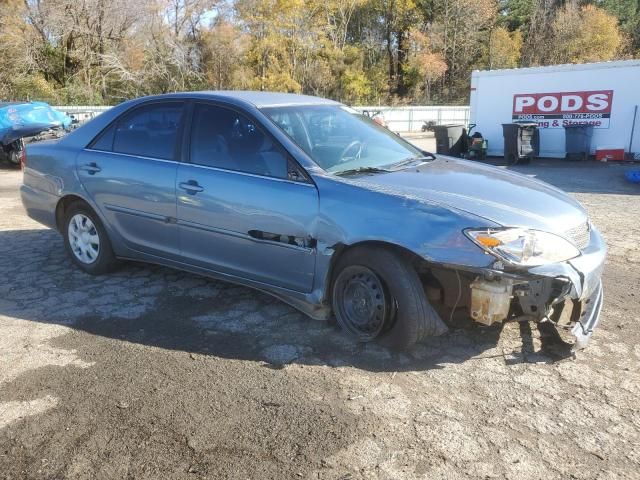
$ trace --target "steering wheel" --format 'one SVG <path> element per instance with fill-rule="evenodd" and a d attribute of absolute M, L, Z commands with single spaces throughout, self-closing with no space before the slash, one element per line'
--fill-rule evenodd
<path fill-rule="evenodd" d="M 339 159 L 339 163 L 343 163 L 347 161 L 352 158 L 359 158 L 362 152 L 364 146 L 363 142 L 359 141 L 360 140 L 355 140 L 348 144 L 341 152 Z M 346 154 L 355 148 L 356 146 L 357 148 L 356 154 L 351 157 L 346 157 Z"/>

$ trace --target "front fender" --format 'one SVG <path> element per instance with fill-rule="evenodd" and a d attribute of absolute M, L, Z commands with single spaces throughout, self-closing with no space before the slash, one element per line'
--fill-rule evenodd
<path fill-rule="evenodd" d="M 487 254 L 464 235 L 463 230 L 471 227 L 484 228 L 497 227 L 497 225 L 483 218 L 421 199 L 390 192 L 373 190 L 352 182 L 344 182 L 339 179 L 319 176 L 315 178 L 320 194 L 320 211 L 314 235 L 317 240 L 318 256 L 316 275 L 317 296 L 324 298 L 330 269 L 338 246 L 350 246 L 366 242 L 381 242 L 399 247 L 415 254 L 434 264 L 454 266 L 472 270 L 490 267 L 495 258 Z"/>

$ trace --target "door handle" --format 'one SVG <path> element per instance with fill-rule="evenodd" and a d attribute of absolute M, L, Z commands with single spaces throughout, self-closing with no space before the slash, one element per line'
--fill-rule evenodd
<path fill-rule="evenodd" d="M 195 180 L 190 180 L 187 182 L 183 182 L 179 183 L 179 188 L 180 188 L 186 191 L 191 194 L 195 194 L 196 193 L 201 192 L 205 189 L 199 185 L 198 184 Z"/>
<path fill-rule="evenodd" d="M 91 162 L 80 167 L 80 170 L 85 171 L 89 174 L 92 175 L 101 171 L 101 169 L 95 162 Z"/>

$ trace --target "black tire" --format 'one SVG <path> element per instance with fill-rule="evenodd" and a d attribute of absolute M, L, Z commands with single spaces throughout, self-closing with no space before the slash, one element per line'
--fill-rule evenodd
<path fill-rule="evenodd" d="M 517 164 L 518 162 L 518 156 L 512 153 L 509 153 L 505 155 L 505 160 L 508 166 L 513 166 Z"/>
<path fill-rule="evenodd" d="M 354 248 L 344 253 L 336 265 L 333 286 L 331 294 L 333 311 L 337 321 L 341 328 L 355 336 L 360 341 L 376 340 L 386 346 L 396 349 L 407 349 L 427 336 L 441 334 L 446 331 L 446 327 L 426 298 L 422 283 L 415 270 L 403 256 L 389 249 L 372 246 Z M 355 331 L 344 305 L 344 291 L 353 280 L 353 267 L 363 267 L 374 273 L 381 282 L 388 298 L 389 305 L 384 309 L 386 316 L 383 326 L 376 335 L 362 335 Z"/>
<path fill-rule="evenodd" d="M 109 239 L 105 229 L 99 218 L 89 206 L 82 202 L 77 202 L 70 205 L 65 212 L 62 230 L 63 239 L 66 251 L 73 263 L 86 273 L 93 275 L 98 275 L 110 272 L 117 268 L 119 263 L 115 256 Z M 83 215 L 89 218 L 93 225 L 95 233 L 99 239 L 99 247 L 95 258 L 89 263 L 80 260 L 76 254 L 70 242 L 70 236 L 69 232 L 71 220 L 78 215 Z"/>
<path fill-rule="evenodd" d="M 5 155 L 8 162 L 11 166 L 19 168 L 21 165 L 21 160 L 22 154 L 25 148 L 24 141 L 20 139 L 13 142 L 9 145 L 5 151 Z"/>
<path fill-rule="evenodd" d="M 12 149 L 12 150 L 7 153 L 7 159 L 10 165 L 14 167 L 20 167 L 20 165 L 21 151 Z"/>

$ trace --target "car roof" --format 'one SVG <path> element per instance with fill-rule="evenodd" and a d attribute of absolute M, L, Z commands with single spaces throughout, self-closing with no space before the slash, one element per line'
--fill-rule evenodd
<path fill-rule="evenodd" d="M 231 101 L 238 103 L 250 104 L 258 108 L 290 106 L 313 105 L 341 105 L 340 103 L 332 100 L 313 96 L 288 93 L 260 91 L 243 91 L 223 90 L 221 91 L 208 91 L 186 92 L 157 96 L 154 98 L 183 97 L 192 97 L 216 99 Z"/>

